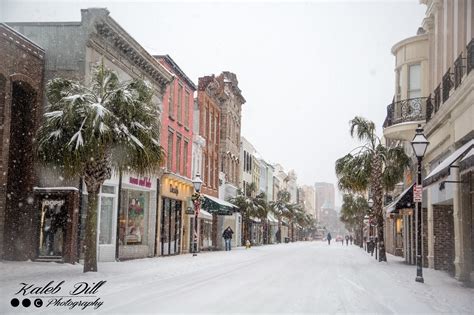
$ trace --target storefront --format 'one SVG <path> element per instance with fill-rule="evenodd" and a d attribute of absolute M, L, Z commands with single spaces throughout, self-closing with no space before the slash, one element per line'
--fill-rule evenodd
<path fill-rule="evenodd" d="M 232 246 L 241 246 L 241 239 L 242 219 L 239 213 L 235 212 L 238 208 L 234 205 L 219 198 L 207 195 L 204 195 L 204 201 L 202 206 L 202 210 L 203 209 L 211 214 L 217 214 L 217 243 L 212 245 L 214 249 L 224 250 L 224 244 L 222 236 L 223 231 L 229 226 L 233 231 Z"/>
<path fill-rule="evenodd" d="M 179 254 L 185 252 L 189 252 L 191 243 L 187 241 L 192 235 L 191 223 L 194 213 L 190 199 L 194 189 L 192 183 L 189 179 L 173 174 L 169 173 L 162 176 L 160 193 L 161 191 L 159 209 L 158 242 L 157 255 L 166 256 Z M 183 224 L 187 222 L 190 224 Z"/>
<path fill-rule="evenodd" d="M 413 209 L 414 205 L 413 200 L 413 189 L 414 185 L 412 184 L 399 195 L 395 200 L 385 207 L 386 214 L 385 227 L 385 240 L 387 252 L 399 256 L 404 256 L 407 263 L 413 263 L 415 258 L 414 249 L 414 224 Z"/>
<path fill-rule="evenodd" d="M 79 217 L 77 210 L 79 198 L 78 188 L 73 187 L 34 187 L 37 215 L 33 220 L 37 227 L 34 235 L 37 261 L 58 261 L 72 263 L 76 263 L 78 258 L 77 253 Z"/>
<path fill-rule="evenodd" d="M 211 214 L 210 213 L 206 211 L 201 209 L 199 215 L 199 232 L 200 230 L 199 237 L 199 245 L 200 250 L 210 250 L 212 247 L 212 222 L 213 218 Z"/>
<path fill-rule="evenodd" d="M 97 214 L 97 236 L 98 260 L 103 262 L 148 257 L 153 256 L 156 222 L 156 177 L 141 177 L 125 174 L 120 178 L 119 174 L 115 174 L 111 179 L 105 181 L 101 188 L 99 195 Z M 81 224 L 81 248 L 83 249 L 85 222 L 87 211 L 87 192 L 84 190 L 82 199 Z"/>
<path fill-rule="evenodd" d="M 278 221 L 272 213 L 268 213 L 267 217 L 268 227 L 268 243 L 270 244 L 274 244 L 278 242 L 277 238 L 278 226 Z"/>

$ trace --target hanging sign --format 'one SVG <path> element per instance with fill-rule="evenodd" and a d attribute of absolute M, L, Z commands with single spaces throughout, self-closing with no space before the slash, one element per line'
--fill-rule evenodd
<path fill-rule="evenodd" d="M 422 202 L 422 193 L 423 189 L 422 185 L 415 185 L 414 188 L 413 192 L 413 196 L 414 202 Z"/>

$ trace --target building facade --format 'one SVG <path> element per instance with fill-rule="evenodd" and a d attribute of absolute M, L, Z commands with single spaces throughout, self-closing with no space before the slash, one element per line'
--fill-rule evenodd
<path fill-rule="evenodd" d="M 316 219 L 321 223 L 321 213 L 322 207 L 326 202 L 326 207 L 334 209 L 335 207 L 335 191 L 334 184 L 330 183 L 320 182 L 316 182 L 314 186 L 315 192 L 315 201 Z"/>
<path fill-rule="evenodd" d="M 116 72 L 120 80 L 129 80 L 133 78 L 142 78 L 150 83 L 154 92 L 152 103 L 160 109 L 164 92 L 172 79 L 172 74 L 165 68 L 138 43 L 116 22 L 110 16 L 106 9 L 95 8 L 81 10 L 81 21 L 66 23 L 61 22 L 9 23 L 10 26 L 40 45 L 44 48 L 46 56 L 45 61 L 44 82 L 57 77 L 76 80 L 87 85 L 91 80 L 95 64 L 102 63 L 108 68 Z M 146 178 L 140 177 L 135 174 L 116 174 L 103 185 L 98 207 L 98 240 L 99 259 L 106 260 L 124 259 L 153 256 L 156 246 L 156 185 L 157 175 Z M 35 207 L 39 217 L 48 220 L 48 213 L 53 211 L 59 215 L 72 220 L 63 209 L 67 209 L 67 205 L 75 204 L 75 208 L 79 210 L 78 224 L 74 223 L 70 230 L 67 225 L 61 229 L 71 238 L 54 238 L 53 250 L 39 250 L 38 259 L 68 261 L 67 251 L 62 249 L 77 250 L 77 257 L 83 254 L 83 243 L 87 201 L 84 185 L 79 179 L 65 179 L 63 174 L 50 168 L 37 167 L 38 184 L 35 193 Z M 39 242 L 42 238 L 42 227 L 48 223 L 40 220 L 37 224 Z M 132 221 L 133 214 L 140 211 L 140 216 Z M 117 229 L 120 235 L 117 239 Z"/>
<path fill-rule="evenodd" d="M 473 38 L 474 30 L 474 8 L 472 0 L 442 1 L 444 0 L 422 0 L 427 9 L 424 20 L 417 36 L 405 40 L 394 46 L 398 65 L 406 65 L 408 77 L 401 78 L 408 81 L 405 87 L 401 84 L 401 91 L 407 91 L 406 98 L 412 96 L 421 100 L 415 108 L 412 101 L 404 101 L 408 110 L 397 119 L 397 114 L 389 110 L 384 125 L 384 136 L 389 139 L 404 142 L 407 153 L 413 156 L 409 143 L 415 133 L 416 125 L 421 124 L 430 143 L 423 159 L 423 229 L 424 237 L 423 250 L 424 264 L 431 268 L 448 271 L 461 281 L 472 282 L 474 278 L 473 229 L 473 165 L 474 127 L 473 123 L 474 111 L 474 44 Z M 408 234 L 413 232 L 410 214 L 409 209 L 403 213 L 403 231 Z M 412 167 L 405 179 L 405 188 L 415 180 Z M 419 83 L 419 94 L 410 94 L 416 87 Z M 412 86 L 410 78 L 411 73 L 416 80 Z"/>
<path fill-rule="evenodd" d="M 216 92 L 216 96 L 219 101 L 219 105 L 221 110 L 220 135 L 220 143 L 219 147 L 221 162 L 221 172 L 225 173 L 226 179 L 224 193 L 220 198 L 226 200 L 237 195 L 237 191 L 240 181 L 240 170 L 241 166 L 240 153 L 241 119 L 241 114 L 242 106 L 246 101 L 238 85 L 237 77 L 233 72 L 224 71 L 216 78 L 219 83 L 219 86 Z"/>
<path fill-rule="evenodd" d="M 191 207 L 190 198 L 194 191 L 192 183 L 192 150 L 194 115 L 194 94 L 196 87 L 193 82 L 169 55 L 158 55 L 153 57 L 174 76 L 174 80 L 170 83 L 165 92 L 163 98 L 161 125 L 161 137 L 160 142 L 166 154 L 165 169 L 160 181 L 160 192 L 157 231 L 159 231 L 159 242 L 157 255 L 171 255 L 190 251 L 192 241 L 191 237 L 193 214 L 186 210 Z"/>
<path fill-rule="evenodd" d="M 0 24 L 0 259 L 17 260 L 35 259 L 37 255 L 37 249 L 31 241 L 31 235 L 38 234 L 36 215 L 36 207 L 34 203 L 34 187 L 38 182 L 37 175 L 34 170 L 34 155 L 32 138 L 41 120 L 43 97 L 43 77 L 45 58 L 45 53 L 43 49 L 16 31 L 4 24 Z M 72 213 L 74 204 L 70 204 L 67 209 Z M 74 260 L 74 256 L 67 259 Z"/>

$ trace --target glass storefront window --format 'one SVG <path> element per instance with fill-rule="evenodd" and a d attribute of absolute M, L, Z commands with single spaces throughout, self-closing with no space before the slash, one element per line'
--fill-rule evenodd
<path fill-rule="evenodd" d="M 149 192 L 129 190 L 124 189 L 122 192 L 120 218 L 120 228 L 119 233 L 121 245 L 142 245 L 146 244 L 146 227 L 149 198 Z"/>

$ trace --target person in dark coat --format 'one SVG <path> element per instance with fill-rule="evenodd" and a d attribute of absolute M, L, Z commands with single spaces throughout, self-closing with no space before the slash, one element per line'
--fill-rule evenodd
<path fill-rule="evenodd" d="M 349 237 L 347 234 L 345 237 L 346 242 L 346 246 L 348 246 L 349 241 Z"/>
<path fill-rule="evenodd" d="M 330 245 L 331 240 L 332 238 L 330 233 L 327 234 L 328 245 Z"/>
<path fill-rule="evenodd" d="M 353 241 L 353 237 L 354 236 L 350 235 L 349 239 L 350 241 L 351 246 Z"/>
<path fill-rule="evenodd" d="M 234 233 L 232 229 L 231 229 L 229 225 L 224 231 L 222 235 L 225 241 L 225 249 L 226 251 L 230 251 L 231 249 L 231 242 L 233 233 Z"/>

